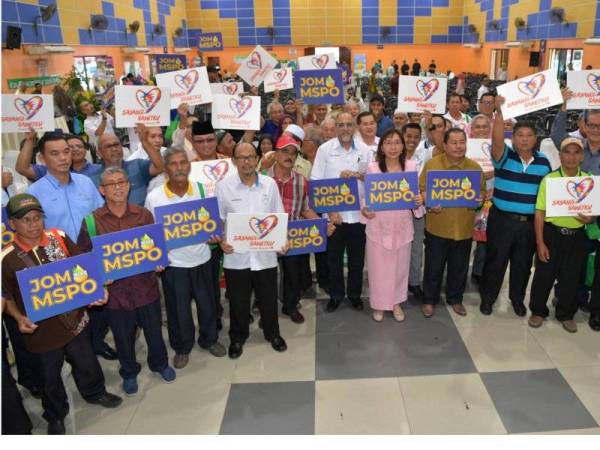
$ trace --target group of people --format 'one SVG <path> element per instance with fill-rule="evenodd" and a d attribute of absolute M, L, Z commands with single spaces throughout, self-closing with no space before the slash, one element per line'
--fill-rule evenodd
<path fill-rule="evenodd" d="M 148 349 L 148 368 L 168 384 L 187 366 L 194 343 L 214 357 L 241 358 L 254 314 L 259 314 L 258 325 L 275 352 L 284 352 L 288 347 L 280 331 L 278 310 L 296 324 L 304 323 L 299 300 L 314 285 L 309 255 L 287 255 L 287 245 L 275 252 L 238 252 L 222 237 L 213 236 L 209 241 L 168 250 L 169 266 L 106 284 L 104 296 L 92 305 L 34 323 L 26 316 L 16 272 L 91 251 L 93 236 L 154 224 L 156 207 L 216 196 L 225 228 L 229 213 L 287 213 L 290 220 L 327 218 L 327 251 L 314 254 L 317 285 L 330 296 L 324 309 L 332 314 L 346 299 L 354 310 L 364 310 L 362 292 L 365 252 L 369 282 L 369 303 L 374 321 L 381 322 L 389 311 L 397 322 L 406 320 L 402 306 L 410 295 L 422 302 L 422 315 L 432 317 L 439 302 L 446 270 L 445 301 L 457 315 L 467 315 L 463 302 L 468 276 L 477 208 L 445 208 L 425 202 L 427 172 L 439 170 L 470 170 L 482 172 L 480 186 L 474 186 L 480 204 L 490 203 L 485 242 L 477 242 L 471 279 L 479 283 L 481 314 L 491 315 L 510 262 L 509 297 L 516 316 L 526 315 L 526 290 L 535 256 L 535 269 L 529 303 L 531 327 L 540 327 L 549 314 L 547 305 L 551 290 L 557 282 L 555 317 L 569 333 L 578 331 L 574 317 L 579 307 L 590 312 L 589 327 L 600 332 L 600 258 L 596 258 L 591 299 L 582 282 L 587 255 L 599 243 L 587 237 L 598 228 L 597 217 L 545 217 L 546 179 L 600 173 L 600 110 L 584 111 L 576 136 L 567 135 L 565 107 L 554 120 L 552 139 L 560 163 L 554 166 L 540 149 L 535 125 L 521 121 L 505 121 L 500 108 L 505 99 L 488 90 L 479 97 L 476 115 L 469 114 L 470 106 L 460 94 L 449 94 L 446 115 L 396 112 L 387 118 L 384 97 L 374 94 L 367 103 L 352 98 L 339 108 L 316 104 L 307 109 L 299 99 L 274 97 L 260 131 L 214 130 L 205 107 L 193 112 L 183 103 L 167 134 L 159 127 L 138 126 L 129 133 L 137 137 L 126 150 L 115 132 L 113 117 L 89 103 L 81 103 L 87 137 L 57 132 L 46 133 L 40 140 L 32 130 L 23 141 L 15 169 L 32 182 L 26 193 L 2 197 L 14 238 L 2 251 L 3 320 L 16 358 L 18 383 L 41 399 L 49 434 L 65 433 L 64 420 L 69 410 L 61 373 L 64 360 L 72 366 L 76 387 L 87 402 L 110 408 L 119 406 L 121 398 L 107 391 L 98 357 L 118 361 L 123 393 L 136 396 L 141 368 L 135 353 L 136 333 L 142 330 Z M 316 214 L 309 201 L 309 180 L 356 178 L 361 186 L 367 173 L 418 172 L 419 186 L 413 210 L 371 211 L 362 199 L 361 210 Z M 32 429 L 14 382 L 4 390 L 12 378 L 3 357 L 3 432 L 24 432 Z M 214 186 L 189 181 L 192 162 L 231 158 L 234 171 Z M 483 173 L 480 166 L 465 155 L 468 138 L 491 138 L 493 172 Z M 228 350 L 219 341 L 224 312 L 220 280 L 223 267 L 229 313 Z M 161 308 L 166 310 L 168 342 L 174 354 L 171 363 L 162 333 Z M 101 163 L 89 163 L 86 144 L 93 141 Z M 110 328 L 116 349 L 104 341 Z M 191 306 L 192 298 L 196 306 L 196 327 Z"/>

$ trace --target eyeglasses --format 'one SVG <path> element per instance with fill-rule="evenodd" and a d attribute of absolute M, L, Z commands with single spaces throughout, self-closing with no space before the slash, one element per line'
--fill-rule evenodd
<path fill-rule="evenodd" d="M 192 141 L 194 142 L 192 143 L 201 145 L 206 144 L 211 144 L 215 142 L 216 142 L 216 138 L 206 138 L 208 139 L 203 139 L 198 140 L 196 139 Z"/>
<path fill-rule="evenodd" d="M 29 226 L 35 224 L 39 222 L 43 219 L 43 215 L 42 214 L 38 214 L 30 217 L 24 217 L 19 219 L 15 219 Z"/>
<path fill-rule="evenodd" d="M 129 184 L 128 180 L 120 180 L 120 181 L 109 183 L 102 184 L 103 187 L 108 188 L 112 188 L 125 187 Z"/>
<path fill-rule="evenodd" d="M 600 131 L 600 124 L 594 124 L 586 123 L 586 127 L 592 130 Z"/>
<path fill-rule="evenodd" d="M 345 122 L 341 123 L 336 123 L 336 127 L 339 128 L 353 128 L 354 126 L 355 125 L 351 122 Z"/>
<path fill-rule="evenodd" d="M 251 156 L 237 156 L 233 158 L 237 160 L 237 161 L 244 162 L 246 163 L 256 161 L 257 157 L 257 155 L 253 155 Z"/>

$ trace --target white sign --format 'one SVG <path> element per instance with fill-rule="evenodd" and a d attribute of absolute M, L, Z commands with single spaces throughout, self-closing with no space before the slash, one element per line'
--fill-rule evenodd
<path fill-rule="evenodd" d="M 572 177 L 546 178 L 546 217 L 576 216 L 579 214 L 590 216 L 595 216 L 600 215 L 600 176 L 589 176 L 585 177 Z"/>
<path fill-rule="evenodd" d="M 467 147 L 466 156 L 479 164 L 484 172 L 494 171 L 492 160 L 491 148 L 492 148 L 490 139 L 475 139 L 469 138 L 467 141 Z"/>
<path fill-rule="evenodd" d="M 279 69 L 273 69 L 267 76 L 264 81 L 264 92 L 268 93 L 277 90 L 282 90 L 291 89 L 294 87 L 293 82 L 293 76 L 292 69 L 288 67 L 284 67 Z"/>
<path fill-rule="evenodd" d="M 551 70 L 547 70 L 504 84 L 497 86 L 497 93 L 505 98 L 505 101 L 501 108 L 504 120 L 516 117 L 539 110 L 563 103 L 563 100 L 559 84 L 556 78 L 556 74 Z"/>
<path fill-rule="evenodd" d="M 22 94 L 16 95 L 6 94 L 2 94 L 2 133 L 27 132 L 33 129 L 36 131 L 52 131 L 56 128 L 54 121 L 54 108 L 53 97 L 50 95 L 36 95 Z"/>
<path fill-rule="evenodd" d="M 233 246 L 235 252 L 242 253 L 249 251 L 280 251 L 285 245 L 287 241 L 287 231 L 288 213 L 258 213 L 254 214 L 228 213 L 226 223 L 226 239 L 227 243 Z"/>
<path fill-rule="evenodd" d="M 259 86 L 268 74 L 278 63 L 278 61 L 259 45 L 258 45 L 242 62 L 236 73 L 238 75 L 251 86 Z"/>
<path fill-rule="evenodd" d="M 213 102 L 212 94 L 210 89 L 206 67 L 204 66 L 198 68 L 188 69 L 156 74 L 156 81 L 158 86 L 165 87 L 170 89 L 171 109 L 175 109 L 182 103 L 186 103 L 189 105 L 198 105 Z"/>
<path fill-rule="evenodd" d="M 188 179 L 193 182 L 198 182 L 202 184 L 205 190 L 206 197 L 212 197 L 216 195 L 216 184 L 224 178 L 237 174 L 237 169 L 230 158 L 225 159 L 221 159 L 205 161 L 197 161 L 191 162 L 191 171 Z"/>
<path fill-rule="evenodd" d="M 315 55 L 304 56 L 298 58 L 298 70 L 308 70 L 331 69 L 337 69 L 335 56 L 332 52 L 327 54 Z"/>
<path fill-rule="evenodd" d="M 243 82 L 226 82 L 224 83 L 210 83 L 210 89 L 213 94 L 232 95 L 236 95 L 242 93 L 244 90 Z"/>
<path fill-rule="evenodd" d="M 590 70 L 586 71 L 567 71 L 567 86 L 573 93 L 573 97 L 567 101 L 567 109 L 600 109 L 600 70 Z"/>
<path fill-rule="evenodd" d="M 418 112 L 429 111 L 433 113 L 442 114 L 446 113 L 446 102 L 447 82 L 446 78 L 408 76 L 400 76 L 398 84 L 398 102 L 396 111 L 407 112 Z"/>
<path fill-rule="evenodd" d="M 169 89 L 155 86 L 115 86 L 115 111 L 116 127 L 121 128 L 127 128 L 134 127 L 139 123 L 149 126 L 168 126 L 170 123 L 170 96 Z"/>
<path fill-rule="evenodd" d="M 238 97 L 240 96 L 214 94 L 212 109 L 212 124 L 215 129 L 260 130 L 260 123 L 261 98 L 257 96 L 250 96 Z"/>

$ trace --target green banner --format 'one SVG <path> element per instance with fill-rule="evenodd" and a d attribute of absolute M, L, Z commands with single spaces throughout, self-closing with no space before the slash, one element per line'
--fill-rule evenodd
<path fill-rule="evenodd" d="M 48 76 L 45 76 L 26 78 L 7 79 L 9 89 L 17 89 L 22 81 L 27 88 L 33 87 L 36 83 L 40 83 L 44 86 L 53 85 L 58 84 L 60 79 L 60 75 L 52 75 Z"/>

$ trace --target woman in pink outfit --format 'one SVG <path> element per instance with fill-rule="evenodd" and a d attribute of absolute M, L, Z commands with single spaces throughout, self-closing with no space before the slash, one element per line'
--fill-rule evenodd
<path fill-rule="evenodd" d="M 409 273 L 411 249 L 411 243 L 413 239 L 413 213 L 418 217 L 422 216 L 422 198 L 419 193 L 416 197 L 416 210 L 401 210 L 372 212 L 365 207 L 361 209 L 362 216 L 361 220 L 366 224 L 367 246 L 367 257 L 370 297 L 370 304 L 373 311 L 373 319 L 379 322 L 383 319 L 384 311 L 393 311 L 394 318 L 398 321 L 403 321 L 405 316 L 400 304 L 407 300 L 408 279 Z M 366 173 L 417 171 L 415 161 L 406 160 L 404 141 L 400 132 L 394 129 L 390 129 L 384 133 L 379 143 L 376 157 L 377 161 L 370 164 Z"/>

